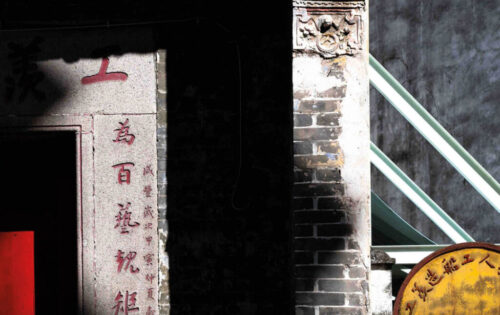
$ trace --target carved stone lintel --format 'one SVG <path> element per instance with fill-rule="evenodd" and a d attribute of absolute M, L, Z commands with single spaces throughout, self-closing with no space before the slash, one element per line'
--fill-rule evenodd
<path fill-rule="evenodd" d="M 293 6 L 297 8 L 301 7 L 308 8 L 360 8 L 365 6 L 365 0 L 337 1 L 324 1 L 304 0 L 293 0 Z"/>
<path fill-rule="evenodd" d="M 355 55 L 357 51 L 362 49 L 362 41 L 363 23 L 360 9 L 349 9 L 319 10 L 304 8 L 294 8 L 294 51 L 306 51 L 318 53 L 325 58 L 330 58 L 342 55 Z M 309 1 L 314 3 L 319 1 Z M 341 3 L 339 2 L 330 2 L 333 3 Z"/>

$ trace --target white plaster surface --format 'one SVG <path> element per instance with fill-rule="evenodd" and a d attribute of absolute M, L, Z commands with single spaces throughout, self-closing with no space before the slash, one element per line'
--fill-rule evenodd
<path fill-rule="evenodd" d="M 370 291 L 371 309 L 373 315 L 392 315 L 392 284 L 391 269 L 387 270 L 371 270 L 370 279 Z"/>
<path fill-rule="evenodd" d="M 371 229 L 370 216 L 371 212 L 370 205 L 370 161 L 369 157 L 370 149 L 369 90 L 369 83 L 367 71 L 368 61 L 366 53 L 353 58 L 346 58 L 345 76 L 347 83 L 346 97 L 344 98 L 340 120 L 342 132 L 339 138 L 339 143 L 344 156 L 344 164 L 342 175 L 345 185 L 345 194 L 349 199 L 350 217 L 353 221 L 355 234 L 361 250 L 364 264 L 369 271 L 370 261 Z"/>
<path fill-rule="evenodd" d="M 334 86 L 340 86 L 345 85 L 344 81 L 334 76 L 325 77 L 325 72 L 328 73 L 328 65 L 322 65 L 322 58 L 318 55 L 305 55 L 293 59 L 293 69 L 294 67 L 293 83 L 294 91 L 306 90 L 312 92 L 312 97 L 315 97 L 318 92 L 322 92 Z"/>
<path fill-rule="evenodd" d="M 114 312 L 115 300 L 119 292 L 125 297 L 126 292 L 137 293 L 135 306 L 140 308 L 138 314 L 146 314 L 149 306 L 158 315 L 158 277 L 157 198 L 156 173 L 157 162 L 156 153 L 156 115 L 96 115 L 94 123 L 95 149 L 95 163 L 96 179 L 95 186 L 96 208 L 96 278 L 97 314 L 106 314 Z M 128 227 L 129 234 L 120 234 L 120 227 L 114 228 L 117 221 L 116 217 L 120 209 L 118 203 L 126 205 L 129 201 L 131 203 L 128 209 L 131 213 L 131 224 L 137 222 L 141 225 L 134 227 Z M 119 249 L 124 253 L 124 257 L 130 252 L 137 252 L 136 257 L 130 263 L 140 271 L 132 274 L 130 270 L 124 270 L 125 266 L 118 272 L 117 254 Z M 128 118 L 129 133 L 135 136 L 134 142 L 130 145 L 124 142 L 113 142 L 117 134 L 114 130 L 120 127 L 119 122 L 125 122 Z M 118 184 L 118 169 L 112 166 L 123 162 L 130 162 L 136 165 L 126 168 L 131 170 L 130 184 Z M 151 207 L 154 217 L 145 217 L 144 212 L 147 206 Z M 147 197 L 144 191 L 145 186 L 152 187 L 151 196 Z M 145 256 L 149 254 L 153 254 L 151 265 L 147 264 Z M 150 165 L 153 174 L 144 174 L 144 169 Z M 153 274 L 154 278 L 149 282 L 146 278 L 146 274 Z M 146 236 L 153 236 L 149 245 L 146 240 Z M 153 293 L 153 299 L 148 297 L 149 288 Z"/>
<path fill-rule="evenodd" d="M 342 127 L 342 132 L 339 138 L 339 143 L 344 156 L 344 166 L 342 170 L 342 176 L 345 186 L 345 195 L 348 199 L 349 205 L 348 219 L 354 226 L 354 239 L 358 242 L 361 253 L 361 261 L 367 271 L 367 281 L 371 284 L 370 267 L 371 227 L 371 204 L 370 155 L 370 131 L 369 98 L 368 57 L 368 48 L 366 44 L 358 55 L 346 58 L 345 73 L 347 88 L 341 111 L 340 123 Z M 367 292 L 367 314 L 371 314 L 369 292 Z M 368 22 L 367 12 L 364 12 L 364 20 Z"/>

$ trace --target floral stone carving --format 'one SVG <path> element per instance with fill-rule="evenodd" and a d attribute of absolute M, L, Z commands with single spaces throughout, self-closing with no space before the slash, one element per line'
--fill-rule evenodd
<path fill-rule="evenodd" d="M 294 21 L 294 50 L 299 51 L 312 51 L 318 53 L 326 58 L 336 57 L 342 55 L 354 55 L 358 51 L 362 49 L 362 38 L 361 34 L 363 30 L 361 15 L 357 9 L 328 12 L 321 11 L 315 12 L 300 8 L 296 10 Z"/>

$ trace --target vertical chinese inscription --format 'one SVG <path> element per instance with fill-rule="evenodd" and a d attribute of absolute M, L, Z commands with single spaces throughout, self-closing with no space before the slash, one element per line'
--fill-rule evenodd
<path fill-rule="evenodd" d="M 106 115 L 96 117 L 95 127 L 100 130 L 100 135 L 96 141 L 96 154 L 99 158 L 95 172 L 104 179 L 97 189 L 100 195 L 97 207 L 103 222 L 97 230 L 104 244 L 99 245 L 98 254 L 108 258 L 96 268 L 103 274 L 97 280 L 102 282 L 102 294 L 97 293 L 100 298 L 107 299 L 107 307 L 102 309 L 102 313 L 123 314 L 133 313 L 142 314 L 158 314 L 157 292 L 158 288 L 157 272 L 158 266 L 157 234 L 156 173 L 156 154 L 155 115 Z"/>
<path fill-rule="evenodd" d="M 152 251 L 151 244 L 155 230 L 153 230 L 155 216 L 153 208 L 151 205 L 152 201 L 157 199 L 151 199 L 153 190 L 152 185 L 154 186 L 155 175 L 154 175 L 152 163 L 148 163 L 143 169 L 142 174 L 146 184 L 143 189 L 143 193 L 148 203 L 144 206 L 143 218 L 145 221 L 145 230 L 146 234 L 145 239 L 145 244 L 147 249 L 146 254 L 144 257 L 145 263 L 149 273 L 149 282 L 147 277 L 146 280 L 150 284 L 147 288 L 147 299 L 149 303 L 154 303 L 156 300 L 155 287 L 150 285 L 157 276 L 156 274 L 157 270 L 152 269 L 155 256 Z M 147 314 L 155 314 L 154 306 L 148 305 Z"/>

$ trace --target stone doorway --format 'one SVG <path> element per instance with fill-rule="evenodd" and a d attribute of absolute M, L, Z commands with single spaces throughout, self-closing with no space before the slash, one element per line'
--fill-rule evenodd
<path fill-rule="evenodd" d="M 75 132 L 67 131 L 56 132 L 52 131 L 34 132 L 2 131 L 0 138 L 0 145 L 3 154 L 0 154 L 0 172 L 3 184 L 1 194 L 2 203 L 0 213 L 0 232 L 32 231 L 34 242 L 34 262 L 35 308 L 36 314 L 76 314 L 78 306 L 78 265 L 77 190 L 77 149 Z M 11 259 L 15 264 L 18 257 L 5 257 L 1 259 Z"/>

